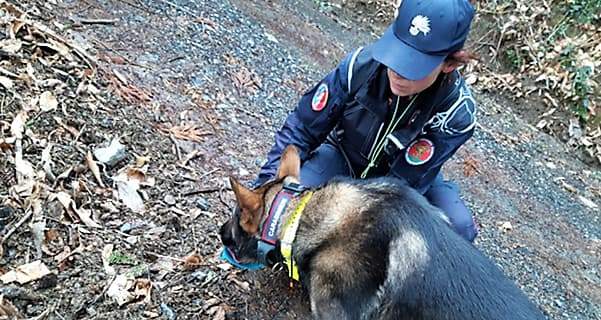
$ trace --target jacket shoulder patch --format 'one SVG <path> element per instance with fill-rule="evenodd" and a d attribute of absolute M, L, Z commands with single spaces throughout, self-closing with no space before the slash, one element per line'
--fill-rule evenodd
<path fill-rule="evenodd" d="M 318 112 L 324 109 L 327 104 L 329 92 L 328 87 L 326 83 L 321 83 L 314 94 L 311 102 L 311 106 L 314 111 Z"/>

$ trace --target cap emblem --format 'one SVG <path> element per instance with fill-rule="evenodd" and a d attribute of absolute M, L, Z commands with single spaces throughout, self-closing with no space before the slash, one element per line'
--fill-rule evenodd
<path fill-rule="evenodd" d="M 416 36 L 421 32 L 425 35 L 427 35 L 430 31 L 430 19 L 427 17 L 421 15 L 417 15 L 412 19 L 411 26 L 409 29 L 409 31 L 412 36 Z"/>

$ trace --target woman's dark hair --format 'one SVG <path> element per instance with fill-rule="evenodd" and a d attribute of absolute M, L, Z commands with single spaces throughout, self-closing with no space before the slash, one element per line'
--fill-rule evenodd
<path fill-rule="evenodd" d="M 477 60 L 479 58 L 474 53 L 464 50 L 459 50 L 449 55 L 445 60 L 447 62 L 455 63 L 463 65 L 468 63 L 473 60 Z"/>

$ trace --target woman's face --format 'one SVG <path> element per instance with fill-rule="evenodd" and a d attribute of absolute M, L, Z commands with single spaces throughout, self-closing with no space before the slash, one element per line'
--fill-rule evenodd
<path fill-rule="evenodd" d="M 440 73 L 445 65 L 444 62 L 434 69 L 429 75 L 422 79 L 418 80 L 410 80 L 406 79 L 389 68 L 387 70 L 388 75 L 390 84 L 390 88 L 393 94 L 401 97 L 410 96 L 418 93 L 426 89 L 432 85 L 437 78 Z M 445 72 L 448 70 L 444 70 Z"/>

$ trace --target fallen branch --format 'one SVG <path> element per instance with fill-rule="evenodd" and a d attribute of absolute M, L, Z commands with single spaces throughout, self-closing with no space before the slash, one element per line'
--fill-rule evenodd
<path fill-rule="evenodd" d="M 163 255 L 152 252 L 144 252 L 147 254 L 158 258 L 162 258 L 171 260 L 184 263 L 187 261 L 184 259 L 168 256 Z"/>
<path fill-rule="evenodd" d="M 195 190 L 188 192 L 182 194 L 182 196 L 190 196 L 199 194 L 212 193 L 221 191 L 224 188 L 215 187 L 217 188 L 209 188 L 205 189 Z"/>
<path fill-rule="evenodd" d="M 3 246 L 6 240 L 8 240 L 13 233 L 19 228 L 28 220 L 32 217 L 33 213 L 33 210 L 29 209 L 26 213 L 12 228 L 8 230 L 4 236 L 0 239 L 0 256 L 4 255 L 3 254 Z"/>
<path fill-rule="evenodd" d="M 55 33 L 54 31 L 44 25 L 40 23 L 28 20 L 23 20 L 24 23 L 38 29 L 38 31 L 42 32 L 58 41 L 62 42 L 64 44 L 69 47 L 78 55 L 85 61 L 94 70 L 97 64 L 95 58 L 86 53 L 85 50 L 74 44 L 68 41 L 64 38 Z M 23 12 L 27 12 L 21 8 L 17 5 L 13 4 L 20 10 Z"/>
<path fill-rule="evenodd" d="M 120 20 L 116 19 L 91 19 L 83 18 L 81 19 L 77 19 L 76 23 L 77 22 L 78 22 L 82 24 L 101 24 L 105 25 L 110 24 L 115 24 Z"/>
<path fill-rule="evenodd" d="M 19 78 L 20 77 L 16 74 L 1 67 L 0 68 L 0 73 L 1 73 L 9 77 L 15 78 Z"/>
<path fill-rule="evenodd" d="M 36 28 L 40 31 L 47 34 L 56 40 L 61 42 L 72 49 L 75 53 L 85 60 L 92 69 L 95 69 L 97 65 L 95 58 L 86 53 L 85 50 L 74 44 L 68 41 L 54 32 L 54 31 L 47 27 L 39 23 L 25 20 L 24 22 Z"/>
<path fill-rule="evenodd" d="M 176 154 L 178 161 L 181 161 L 181 153 L 179 145 L 176 140 L 173 134 L 169 134 L 169 137 L 172 142 L 174 145 L 176 150 Z"/>

